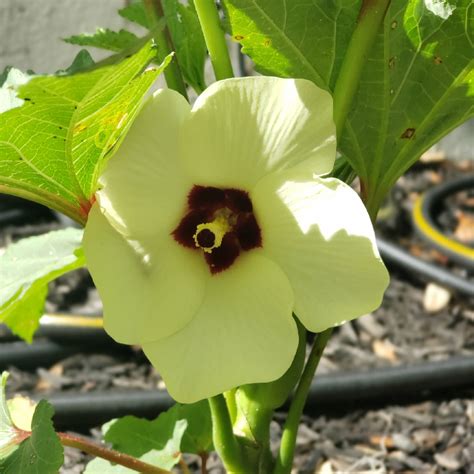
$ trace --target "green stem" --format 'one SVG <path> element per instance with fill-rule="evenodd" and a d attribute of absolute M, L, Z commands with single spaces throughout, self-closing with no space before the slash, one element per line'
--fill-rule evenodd
<path fill-rule="evenodd" d="M 168 55 L 175 50 L 169 30 L 167 27 L 163 28 L 156 28 L 158 24 L 161 18 L 164 18 L 164 15 L 161 0 L 143 0 L 143 3 L 151 29 L 155 28 L 154 37 L 158 47 L 159 55 L 159 60 L 161 61 Z M 175 56 L 164 72 L 166 82 L 169 88 L 175 90 L 188 99 L 186 88 L 177 59 Z"/>
<path fill-rule="evenodd" d="M 213 440 L 215 449 L 221 458 L 227 470 L 234 473 L 241 473 L 245 472 L 242 456 L 239 444 L 234 434 L 231 420 L 224 396 L 220 394 L 209 399 L 213 430 Z"/>
<path fill-rule="evenodd" d="M 353 101 L 354 96 L 357 91 L 363 67 L 369 54 L 386 12 L 391 0 L 363 0 L 356 27 L 351 38 L 339 73 L 334 92 L 334 119 L 336 127 L 338 140 L 342 135 L 342 132 Z"/>
<path fill-rule="evenodd" d="M 62 445 L 78 449 L 89 454 L 106 460 L 114 464 L 120 465 L 140 473 L 149 474 L 173 474 L 169 471 L 144 462 L 136 458 L 120 452 L 105 447 L 82 437 L 66 433 L 57 433 Z"/>
<path fill-rule="evenodd" d="M 324 349 L 332 333 L 333 328 L 330 328 L 317 335 L 312 348 L 302 375 L 294 395 L 283 431 L 280 449 L 274 471 L 274 474 L 289 474 L 291 471 L 294 455 L 298 426 L 312 381 Z"/>
<path fill-rule="evenodd" d="M 237 413 L 236 393 L 237 389 L 235 388 L 223 393 L 227 406 L 228 410 L 231 420 L 232 425 L 234 425 L 236 421 L 238 412 Z"/>
<path fill-rule="evenodd" d="M 234 75 L 225 37 L 225 34 L 222 28 L 218 11 L 214 0 L 194 0 L 194 2 L 209 53 L 215 74 L 216 79 L 220 80 L 233 77 Z"/>

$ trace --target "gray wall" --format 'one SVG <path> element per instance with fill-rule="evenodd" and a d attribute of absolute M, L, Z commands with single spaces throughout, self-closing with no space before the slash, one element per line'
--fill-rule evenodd
<path fill-rule="evenodd" d="M 126 4 L 126 0 L 0 0 L 0 73 L 7 64 L 23 70 L 31 69 L 38 73 L 50 73 L 70 65 L 74 56 L 80 48 L 64 43 L 59 39 L 83 32 L 94 32 L 97 27 L 108 27 L 114 29 L 119 29 L 125 26 L 125 21 L 115 12 Z M 95 58 L 102 58 L 105 54 L 97 50 L 93 52 Z"/>

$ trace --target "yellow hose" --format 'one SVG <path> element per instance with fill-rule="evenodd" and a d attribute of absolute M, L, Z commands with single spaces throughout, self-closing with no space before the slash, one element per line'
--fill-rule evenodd
<path fill-rule="evenodd" d="M 58 314 L 46 314 L 42 316 L 40 321 L 41 325 L 50 326 L 62 326 L 84 328 L 102 328 L 103 324 L 102 317 L 90 317 L 78 315 Z"/>
<path fill-rule="evenodd" d="M 431 225 L 425 218 L 422 211 L 424 202 L 424 196 L 420 196 L 415 203 L 413 214 L 414 222 L 416 226 L 428 239 L 432 241 L 440 247 L 452 253 L 460 255 L 474 263 L 474 249 L 471 248 L 461 243 L 447 237 Z"/>

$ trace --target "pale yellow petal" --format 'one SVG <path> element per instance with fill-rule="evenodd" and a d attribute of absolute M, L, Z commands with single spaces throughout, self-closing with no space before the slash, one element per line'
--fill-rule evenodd
<path fill-rule="evenodd" d="M 374 232 L 368 215 L 360 199 L 350 187 L 335 179 L 312 178 L 312 171 L 290 170 L 269 176 L 261 181 L 252 193 L 252 197 L 257 218 L 262 228 L 263 252 L 280 265 L 287 275 L 293 288 L 295 296 L 295 314 L 310 331 L 318 332 L 376 309 L 380 304 L 388 282 L 388 274 L 376 248 Z"/>
<path fill-rule="evenodd" d="M 169 336 L 183 327 L 193 318 L 203 299 L 206 282 L 209 277 L 209 272 L 202 258 L 198 253 L 180 246 L 167 234 L 156 235 L 153 245 L 153 251 L 149 252 L 136 242 L 128 240 L 115 230 L 101 213 L 98 206 L 93 205 L 85 230 L 83 242 L 87 265 L 102 300 L 104 308 L 104 322 L 106 331 L 116 340 L 121 343 L 134 344 L 152 341 Z"/>
<path fill-rule="evenodd" d="M 178 157 L 178 150 L 180 126 L 190 112 L 190 106 L 182 96 L 174 91 L 166 89 L 159 91 L 145 104 L 117 152 L 108 164 L 100 180 L 103 187 L 96 195 L 107 218 L 122 234 L 136 238 L 142 238 L 163 230 L 169 232 L 176 226 L 184 211 L 187 194 L 193 185 L 183 174 Z"/>
<path fill-rule="evenodd" d="M 334 163 L 336 150 L 335 127 L 332 118 L 332 97 L 309 81 L 301 79 L 284 79 L 260 76 L 225 80 L 213 84 L 200 96 L 194 105 L 191 113 L 183 125 L 183 158 L 186 169 L 197 183 L 207 185 L 237 187 L 249 190 L 263 176 L 270 172 L 294 166 L 309 161 L 315 174 L 324 174 L 330 172 Z"/>
<path fill-rule="evenodd" d="M 208 282 L 205 298 L 194 319 L 180 331 L 170 337 L 143 346 L 144 352 L 161 374 L 172 397 L 181 402 L 189 403 L 218 394 L 233 387 L 248 383 L 267 382 L 278 378 L 285 372 L 291 363 L 298 344 L 298 336 L 296 326 L 292 317 L 293 295 L 288 279 L 276 264 L 254 252 L 239 257 L 231 268 L 213 276 Z"/>

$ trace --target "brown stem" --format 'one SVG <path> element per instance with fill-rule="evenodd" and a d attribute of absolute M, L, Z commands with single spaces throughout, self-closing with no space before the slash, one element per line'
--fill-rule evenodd
<path fill-rule="evenodd" d="M 82 437 L 66 433 L 57 433 L 58 436 L 62 445 L 75 448 L 97 457 L 104 459 L 114 464 L 118 464 L 143 474 L 172 474 L 171 472 L 141 461 L 136 458 L 112 449 L 110 449 Z"/>
<path fill-rule="evenodd" d="M 199 455 L 201 459 L 201 474 L 208 474 L 207 465 L 208 457 L 208 453 L 206 452 L 200 452 Z"/>

